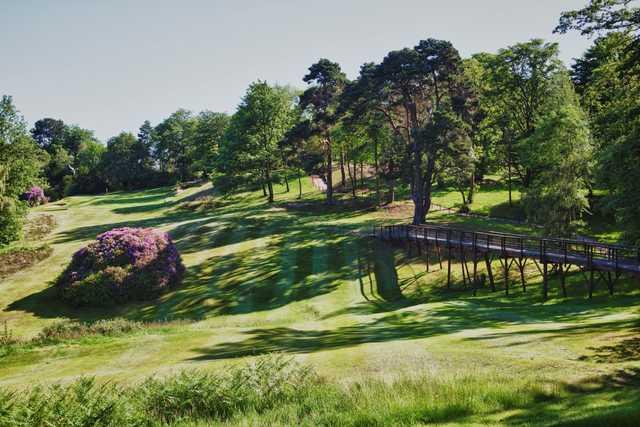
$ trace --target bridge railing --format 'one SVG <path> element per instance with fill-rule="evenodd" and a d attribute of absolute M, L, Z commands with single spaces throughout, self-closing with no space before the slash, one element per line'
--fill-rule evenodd
<path fill-rule="evenodd" d="M 496 232 L 484 232 L 472 231 L 431 224 L 423 225 L 402 225 L 376 226 L 374 232 L 376 236 L 385 239 L 428 240 L 446 245 L 471 247 L 486 251 L 501 252 L 530 257 L 536 257 L 543 261 L 547 260 L 557 262 L 572 263 L 578 258 L 588 264 L 600 261 L 605 261 L 617 267 L 621 264 L 640 264 L 640 248 L 583 240 L 570 239 L 548 238 Z"/>

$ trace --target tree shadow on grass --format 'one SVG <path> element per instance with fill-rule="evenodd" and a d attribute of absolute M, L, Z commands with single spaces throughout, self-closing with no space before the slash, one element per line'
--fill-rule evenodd
<path fill-rule="evenodd" d="M 569 426 L 637 426 L 640 413 L 640 368 L 628 368 L 618 370 L 608 374 L 586 378 L 575 384 L 560 384 L 563 391 L 562 397 L 551 402 L 535 402 L 527 407 L 521 408 L 502 420 L 507 425 L 531 425 L 533 419 L 538 425 Z M 607 406 L 590 404 L 592 400 L 608 401 Z"/>
<path fill-rule="evenodd" d="M 314 214 L 302 213 L 293 216 L 285 211 L 266 214 L 263 208 L 272 209 L 266 205 L 251 209 L 244 205 L 217 209 L 207 214 L 192 212 L 172 211 L 154 218 L 76 228 L 62 233 L 57 238 L 56 243 L 83 241 L 94 238 L 98 234 L 116 227 L 166 227 L 183 255 L 207 253 L 205 261 L 188 266 L 184 282 L 181 287 L 152 301 L 128 304 L 122 308 L 102 309 L 75 309 L 58 300 L 51 288 L 32 294 L 12 303 L 6 310 L 31 312 L 40 317 L 65 317 L 82 320 L 93 320 L 106 317 L 121 316 L 148 320 L 165 319 L 199 319 L 216 314 L 235 314 L 274 309 L 293 302 L 311 298 L 329 292 L 353 275 L 354 267 L 345 254 L 350 243 L 327 222 L 337 218 L 348 218 L 348 214 Z"/>
<path fill-rule="evenodd" d="M 201 354 L 192 360 L 228 359 L 274 352 L 293 353 L 309 353 L 317 351 L 345 348 L 366 343 L 375 343 L 389 341 L 421 339 L 468 330 L 490 328 L 499 330 L 511 326 L 530 323 L 532 319 L 505 315 L 498 309 L 489 305 L 478 305 L 468 301 L 452 301 L 447 304 L 431 307 L 427 310 L 395 311 L 369 322 L 327 330 L 306 330 L 291 328 L 258 328 L 245 332 L 246 337 L 244 341 L 220 344 L 209 348 L 197 349 Z M 636 321 L 627 319 L 596 323 L 582 323 L 579 315 L 572 320 L 579 322 L 560 328 L 553 324 L 565 316 L 549 315 L 545 320 L 546 324 L 531 332 L 507 332 L 516 335 L 531 333 L 564 336 L 614 331 L 634 326 Z M 494 337 L 502 337 L 503 332 L 496 332 Z M 480 339 L 492 339 L 494 334 Z M 481 338 L 466 338 L 470 340 Z"/>

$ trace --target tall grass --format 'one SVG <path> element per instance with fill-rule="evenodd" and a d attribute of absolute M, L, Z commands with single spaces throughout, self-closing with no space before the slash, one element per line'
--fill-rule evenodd
<path fill-rule="evenodd" d="M 471 377 L 440 379 L 427 376 L 419 376 L 387 382 L 370 380 L 345 386 L 324 381 L 308 368 L 280 355 L 268 355 L 220 374 L 197 371 L 187 371 L 165 378 L 151 378 L 135 386 L 123 387 L 113 384 L 101 384 L 92 379 L 81 379 L 69 385 L 58 385 L 47 388 L 38 387 L 26 392 L 0 391 L 0 426 L 138 426 L 161 425 L 299 425 L 356 426 L 419 425 L 449 423 L 488 423 L 518 421 L 538 425 L 552 425 L 558 421 L 555 414 L 539 417 L 547 404 L 556 405 L 570 397 L 567 388 L 556 384 L 515 378 L 506 379 Z M 621 423 L 631 424 L 637 412 L 628 409 L 613 415 Z M 564 419 L 573 425 L 589 424 L 589 420 Z M 520 418 L 512 420 L 503 414 L 517 413 Z"/>

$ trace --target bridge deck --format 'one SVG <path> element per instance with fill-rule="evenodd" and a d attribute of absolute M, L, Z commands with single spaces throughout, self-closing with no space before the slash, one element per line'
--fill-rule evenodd
<path fill-rule="evenodd" d="M 461 248 L 465 250 L 480 253 L 493 253 L 503 257 L 534 259 L 543 263 L 564 264 L 569 264 L 597 270 L 640 274 L 640 249 L 617 245 L 612 245 L 598 242 L 564 239 L 547 239 L 522 235 L 488 232 L 475 232 L 433 225 L 396 225 L 376 227 L 373 234 L 377 237 L 386 240 L 409 241 L 418 241 L 443 247 Z"/>

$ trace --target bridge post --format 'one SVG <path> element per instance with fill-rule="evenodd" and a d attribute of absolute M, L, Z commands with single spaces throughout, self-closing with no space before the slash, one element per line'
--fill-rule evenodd
<path fill-rule="evenodd" d="M 447 230 L 447 240 L 448 252 L 447 259 L 448 257 L 447 264 L 448 262 L 447 283 L 447 288 L 450 288 L 451 282 L 451 261 L 452 253 L 451 234 L 451 230 Z"/>
<path fill-rule="evenodd" d="M 543 262 L 543 299 L 545 302 L 548 298 L 548 264 L 545 259 Z"/>
<path fill-rule="evenodd" d="M 591 299 L 592 297 L 595 285 L 594 275 L 593 260 L 593 248 L 591 245 L 587 245 L 588 250 L 587 259 L 587 263 L 589 270 L 590 274 L 589 275 L 589 285 L 588 298 Z"/>
<path fill-rule="evenodd" d="M 567 297 L 566 280 L 566 266 L 562 263 L 559 264 L 559 269 L 561 284 L 562 291 L 563 293 L 563 297 L 565 298 Z"/>
<path fill-rule="evenodd" d="M 488 252 L 485 255 L 485 262 L 490 282 L 492 292 L 495 292 L 495 285 L 490 256 Z"/>
<path fill-rule="evenodd" d="M 430 270 L 430 253 L 429 255 L 430 249 L 428 231 L 427 229 L 426 232 L 426 236 L 424 244 L 425 244 L 425 256 L 426 272 L 428 273 Z"/>

